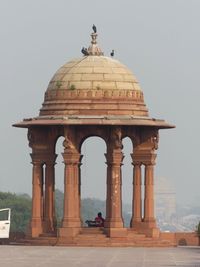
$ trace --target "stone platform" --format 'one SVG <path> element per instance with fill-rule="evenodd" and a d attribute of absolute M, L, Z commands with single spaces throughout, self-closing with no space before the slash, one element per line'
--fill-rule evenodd
<path fill-rule="evenodd" d="M 64 247 L 60 247 L 16 246 L 0 246 L 0 266 L 15 267 L 55 267 L 64 267 L 66 266 L 75 267 L 79 266 L 84 267 L 150 267 L 170 266 L 191 267 L 200 267 L 200 248 L 198 247 L 161 248 L 108 248 Z"/>
<path fill-rule="evenodd" d="M 140 234 L 135 231 L 127 229 L 127 235 L 123 237 L 107 237 L 102 228 L 95 227 L 97 228 L 82 228 L 80 234 L 72 238 L 63 238 L 55 236 L 46 235 L 42 235 L 37 238 L 28 238 L 19 240 L 20 244 L 28 245 L 63 246 L 67 246 L 90 247 L 172 247 L 176 246 L 176 242 L 172 239 L 170 239 L 166 236 L 162 237 L 163 236 L 155 237 L 149 237 L 144 234 Z"/>

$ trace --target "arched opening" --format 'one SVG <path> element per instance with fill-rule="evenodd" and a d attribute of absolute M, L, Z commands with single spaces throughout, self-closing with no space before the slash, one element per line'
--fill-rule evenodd
<path fill-rule="evenodd" d="M 187 246 L 187 242 L 185 238 L 181 238 L 178 242 L 178 245 L 181 246 Z"/>
<path fill-rule="evenodd" d="M 125 227 L 129 227 L 132 214 L 132 206 L 133 186 L 133 170 L 132 159 L 130 154 L 133 153 L 133 145 L 131 140 L 128 136 L 122 140 L 123 145 L 123 149 L 122 151 L 124 155 L 124 158 L 122 168 L 122 212 L 123 216 L 124 224 Z"/>
<path fill-rule="evenodd" d="M 55 168 L 55 208 L 57 224 L 57 227 L 60 227 L 63 216 L 63 211 L 64 193 L 64 166 L 62 152 L 63 154 L 64 149 L 63 145 L 64 137 L 60 136 L 57 140 L 55 148 L 55 152 L 57 155 L 56 163 Z"/>
<path fill-rule="evenodd" d="M 85 139 L 81 147 L 81 154 L 83 155 L 81 169 L 80 173 L 81 175 L 81 216 L 83 223 L 87 220 L 93 220 L 98 212 L 101 211 L 104 218 L 106 213 L 105 207 L 106 205 L 105 201 L 106 197 L 106 183 L 107 167 L 105 163 L 106 144 L 102 138 L 94 136 L 96 137 L 90 137 Z"/>

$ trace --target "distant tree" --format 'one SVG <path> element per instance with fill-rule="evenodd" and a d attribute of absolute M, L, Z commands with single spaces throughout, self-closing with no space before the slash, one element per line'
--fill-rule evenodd
<path fill-rule="evenodd" d="M 11 193 L 0 192 L 0 208 L 11 208 L 11 232 L 26 232 L 27 227 L 30 220 L 31 214 L 31 198 L 27 194 L 19 195 L 18 195 Z"/>
<path fill-rule="evenodd" d="M 62 220 L 63 216 L 63 207 L 64 197 L 64 193 L 61 191 L 57 189 L 55 191 L 55 203 L 56 213 L 57 223 L 57 227 L 60 227 L 61 225 Z"/>
<path fill-rule="evenodd" d="M 105 217 L 106 213 L 105 215 L 106 206 L 105 201 L 93 198 L 84 198 L 86 199 L 82 199 L 81 204 L 81 213 L 83 222 L 85 222 L 87 220 L 94 220 L 94 219 L 97 215 L 98 212 L 102 212 L 103 217 Z"/>
<path fill-rule="evenodd" d="M 6 192 L 0 192 L 0 209 L 5 208 L 11 208 L 11 232 L 26 232 L 29 223 L 31 218 L 31 197 L 26 194 L 22 194 L 18 195 L 13 193 Z M 93 198 L 86 198 L 81 200 L 81 213 L 82 221 L 84 222 L 89 219 L 89 220 L 93 220 L 96 216 L 98 212 L 102 212 L 103 217 L 107 216 L 106 215 L 106 201 Z M 56 209 L 57 227 L 61 226 L 63 215 L 63 211 L 64 193 L 56 188 L 55 193 L 55 205 Z M 123 214 L 124 222 L 125 226 L 129 226 L 130 220 L 130 206 L 125 204 L 123 207 Z"/>

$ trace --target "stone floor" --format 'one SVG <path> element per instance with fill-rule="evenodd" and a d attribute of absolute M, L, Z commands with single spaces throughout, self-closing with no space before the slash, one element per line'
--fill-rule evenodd
<path fill-rule="evenodd" d="M 174 266 L 185 266 L 200 267 L 200 247 L 190 247 L 168 248 L 90 248 L 54 247 L 22 246 L 2 246 L 0 248 L 0 266 L 13 267 L 43 267 L 47 266 L 50 267 L 62 267 L 66 266 L 73 267 L 77 266 L 86 267 L 143 267 Z"/>

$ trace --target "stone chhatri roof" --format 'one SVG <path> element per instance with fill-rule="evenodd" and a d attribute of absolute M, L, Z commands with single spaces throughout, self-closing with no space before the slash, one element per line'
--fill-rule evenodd
<path fill-rule="evenodd" d="M 30 127 L 36 125 L 78 125 L 82 124 L 89 125 L 127 125 L 148 126 L 160 128 L 170 128 L 175 127 L 162 120 L 158 120 L 150 118 L 144 100 L 143 93 L 136 79 L 131 71 L 124 65 L 112 57 L 106 57 L 97 44 L 97 34 L 95 30 L 91 35 L 92 39 L 91 44 L 88 48 L 83 48 L 81 52 L 85 55 L 82 58 L 74 59 L 59 68 L 51 80 L 45 93 L 44 101 L 38 117 L 27 119 L 20 123 L 13 125 L 17 127 Z"/>

